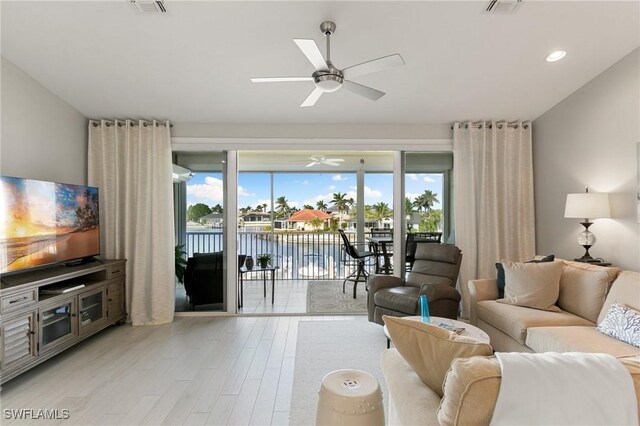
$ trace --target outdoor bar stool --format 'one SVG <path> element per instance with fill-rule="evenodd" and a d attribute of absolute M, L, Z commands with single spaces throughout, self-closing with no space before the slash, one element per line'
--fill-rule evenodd
<path fill-rule="evenodd" d="M 356 299 L 357 284 L 361 281 L 365 283 L 369 274 L 365 268 L 365 262 L 376 254 L 369 251 L 360 251 L 351 243 L 343 230 L 339 229 L 338 231 L 340 234 L 344 244 L 344 249 L 349 256 L 354 259 L 357 263 L 356 271 L 355 271 L 343 280 L 343 294 L 345 291 L 346 281 L 354 281 L 353 292 L 353 298 Z"/>
<path fill-rule="evenodd" d="M 323 378 L 319 393 L 319 398 L 316 417 L 316 426 L 348 425 L 361 426 L 383 426 L 385 422 L 384 410 L 381 389 L 376 379 L 371 374 L 359 370 L 346 369 L 330 372 Z"/>

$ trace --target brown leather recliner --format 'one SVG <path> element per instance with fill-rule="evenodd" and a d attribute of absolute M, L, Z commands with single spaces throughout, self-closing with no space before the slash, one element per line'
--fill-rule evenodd
<path fill-rule="evenodd" d="M 376 275 L 370 276 L 367 282 L 368 298 L 368 321 L 383 325 L 382 315 L 401 316 L 411 316 L 420 315 L 419 296 L 425 294 L 429 303 L 430 315 L 455 319 L 457 318 L 461 296 L 455 287 L 459 272 L 462 259 L 462 252 L 455 245 L 440 244 L 418 243 L 413 268 L 406 279 L 383 275 Z"/>

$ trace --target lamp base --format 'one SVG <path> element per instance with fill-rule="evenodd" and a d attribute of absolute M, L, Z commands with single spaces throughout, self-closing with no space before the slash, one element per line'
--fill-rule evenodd
<path fill-rule="evenodd" d="M 592 246 L 593 245 L 581 245 L 584 247 L 585 251 L 584 255 L 580 258 L 579 258 L 574 259 L 574 261 L 582 262 L 586 263 L 595 262 L 598 261 L 595 259 L 590 255 L 589 250 Z"/>

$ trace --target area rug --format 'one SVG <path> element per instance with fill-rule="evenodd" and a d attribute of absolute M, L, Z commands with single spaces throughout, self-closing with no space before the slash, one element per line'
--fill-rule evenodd
<path fill-rule="evenodd" d="M 298 327 L 297 343 L 289 423 L 291 425 L 313 425 L 315 420 L 319 389 L 323 378 L 327 373 L 341 369 L 354 369 L 366 371 L 376 377 L 382 389 L 386 414 L 388 410 L 388 396 L 386 384 L 382 375 L 380 363 L 381 354 L 386 348 L 386 339 L 381 326 L 367 322 L 365 318 L 352 320 L 310 321 L 300 321 Z"/>
<path fill-rule="evenodd" d="M 351 314 L 367 312 L 367 294 L 364 281 L 357 284 L 357 298 L 353 300 L 353 282 L 347 282 L 344 294 L 342 291 L 342 280 L 338 281 L 309 281 L 307 292 L 307 313 Z"/>

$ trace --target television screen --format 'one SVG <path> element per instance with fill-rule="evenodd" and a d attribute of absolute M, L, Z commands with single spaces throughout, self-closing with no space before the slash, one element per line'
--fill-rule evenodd
<path fill-rule="evenodd" d="M 22 178 L 2 176 L 0 180 L 0 222 L 3 226 L 0 230 L 0 273 L 12 272 L 28 268 L 95 256 L 100 253 L 99 229 L 98 188 L 78 185 L 49 182 Z"/>

